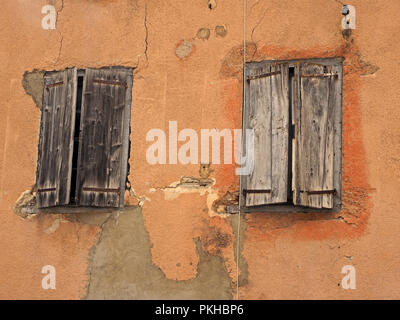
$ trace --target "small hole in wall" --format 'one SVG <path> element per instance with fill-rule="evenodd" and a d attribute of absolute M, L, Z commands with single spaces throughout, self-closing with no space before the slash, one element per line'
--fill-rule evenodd
<path fill-rule="evenodd" d="M 216 8 L 217 4 L 215 0 L 209 0 L 208 3 L 208 8 L 211 10 Z"/>

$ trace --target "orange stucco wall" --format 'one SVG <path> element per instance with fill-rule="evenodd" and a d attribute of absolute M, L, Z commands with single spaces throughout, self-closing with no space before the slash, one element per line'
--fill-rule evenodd
<path fill-rule="evenodd" d="M 131 192 L 125 195 L 126 205 L 139 206 L 150 242 L 151 263 L 162 271 L 163 277 L 177 283 L 199 278 L 201 257 L 193 239 L 200 239 L 205 255 L 222 258 L 223 270 L 217 271 L 230 278 L 231 297 L 244 299 L 307 298 L 399 298 L 400 270 L 399 221 L 398 216 L 400 168 L 400 104 L 397 75 L 400 71 L 398 31 L 400 27 L 400 2 L 396 0 L 355 0 L 351 3 L 357 9 L 357 25 L 350 35 L 342 35 L 340 1 L 314 0 L 291 1 L 287 0 L 247 0 L 246 12 L 242 1 L 216 0 L 216 7 L 209 9 L 207 0 L 184 1 L 104 0 L 44 0 L 26 1 L 3 1 L 0 5 L 1 68 L 0 90 L 0 298 L 85 298 L 93 276 L 94 250 L 101 239 L 104 224 L 92 223 L 92 219 L 74 219 L 63 214 L 37 214 L 24 218 L 14 214 L 13 208 L 18 198 L 35 183 L 40 110 L 22 86 L 23 73 L 35 70 L 61 70 L 68 67 L 134 66 L 132 99 L 130 172 Z M 237 192 L 239 180 L 234 171 L 235 165 L 211 165 L 210 177 L 216 182 L 206 189 L 182 189 L 173 185 L 184 176 L 199 177 L 199 165 L 150 165 L 146 160 L 146 133 L 155 127 L 168 132 L 168 121 L 177 120 L 179 129 L 241 128 L 243 44 L 246 39 L 246 61 L 344 56 L 343 107 L 343 209 L 337 214 L 264 214 L 230 215 L 216 209 L 215 202 L 229 192 Z M 43 30 L 41 8 L 47 4 L 53 4 L 58 12 L 56 30 Z M 353 265 L 357 273 L 357 289 L 345 290 L 340 286 L 343 265 Z M 53 265 L 58 273 L 56 290 L 44 290 L 41 285 L 43 265 Z M 179 288 L 178 297 L 187 298 L 186 291 L 194 290 L 189 283 Z M 226 34 L 215 33 L 216 26 L 225 26 Z M 236 292 L 238 252 L 240 283 Z M 202 28 L 211 30 L 208 38 L 203 36 Z M 181 44 L 190 44 L 186 52 Z M 104 287 L 113 281 L 104 279 Z M 239 219 L 241 233 L 236 232 Z"/>

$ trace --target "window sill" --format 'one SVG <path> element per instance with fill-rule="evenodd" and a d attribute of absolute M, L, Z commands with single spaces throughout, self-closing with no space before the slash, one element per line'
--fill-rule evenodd
<path fill-rule="evenodd" d="M 91 212 L 92 213 L 111 213 L 119 211 L 122 211 L 126 208 L 122 207 L 118 207 L 120 208 L 114 207 L 91 207 L 71 206 L 55 206 L 57 207 L 41 208 L 37 208 L 34 213 L 60 214 L 75 214 Z"/>
<path fill-rule="evenodd" d="M 239 213 L 239 209 L 240 209 L 240 213 L 325 213 L 327 214 L 332 213 L 336 213 L 340 212 L 341 208 L 341 204 L 335 204 L 333 208 L 331 209 L 315 208 L 311 208 L 299 206 L 288 204 L 279 204 L 275 205 L 269 205 L 249 207 L 243 207 L 239 208 L 240 205 L 232 205 L 227 207 L 227 212 L 231 214 L 235 214 Z"/>

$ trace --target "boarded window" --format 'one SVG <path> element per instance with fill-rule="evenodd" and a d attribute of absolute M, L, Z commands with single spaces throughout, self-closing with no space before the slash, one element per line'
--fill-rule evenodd
<path fill-rule="evenodd" d="M 240 208 L 245 211 L 269 211 L 290 210 L 299 211 L 305 208 L 324 209 L 340 209 L 341 183 L 341 103 L 342 59 L 314 59 L 301 61 L 273 61 L 247 64 L 245 71 L 245 100 L 243 114 L 243 129 L 254 129 L 254 167 L 251 173 L 241 176 Z M 243 142 L 243 153 L 247 154 L 248 150 Z"/>
<path fill-rule="evenodd" d="M 79 82 L 79 76 L 76 68 L 63 71 L 46 73 L 43 100 L 39 145 L 37 172 L 38 207 L 42 208 L 61 205 L 71 205 L 105 207 L 119 207 L 123 205 L 123 196 L 125 189 L 129 143 L 129 126 L 132 80 L 132 70 L 123 68 L 108 68 L 79 70 L 84 80 Z"/>

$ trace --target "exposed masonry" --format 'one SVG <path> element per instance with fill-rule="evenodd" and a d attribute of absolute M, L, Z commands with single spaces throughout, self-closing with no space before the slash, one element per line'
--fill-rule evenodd
<path fill-rule="evenodd" d="M 33 70 L 35 71 L 29 72 L 25 72 L 22 79 L 22 85 L 26 93 L 31 96 L 36 105 L 39 109 L 41 109 L 42 103 L 42 99 L 44 83 L 44 77 L 45 71 Z"/>
<path fill-rule="evenodd" d="M 31 215 L 35 213 L 36 213 L 36 197 L 35 186 L 32 186 L 32 188 L 23 192 L 16 202 L 13 209 L 15 214 L 23 218 L 28 218 L 30 214 Z"/>

